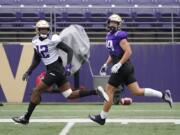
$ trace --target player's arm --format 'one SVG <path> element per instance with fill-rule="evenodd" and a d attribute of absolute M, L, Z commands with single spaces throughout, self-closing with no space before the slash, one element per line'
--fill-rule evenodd
<path fill-rule="evenodd" d="M 109 55 L 105 63 L 105 64 L 109 65 L 112 64 L 112 57 Z"/>
<path fill-rule="evenodd" d="M 38 66 L 41 60 L 41 58 L 39 54 L 37 53 L 35 49 L 34 50 L 34 54 L 32 63 L 28 69 L 27 71 L 28 75 L 30 75 L 34 69 Z"/>
<path fill-rule="evenodd" d="M 102 66 L 99 72 L 100 75 L 102 76 L 106 75 L 107 69 L 109 64 L 110 65 L 112 62 L 112 57 L 109 55 L 106 61 Z"/>
<path fill-rule="evenodd" d="M 67 53 L 67 64 L 71 64 L 73 56 L 73 50 L 66 44 L 64 42 L 60 42 L 57 46 L 57 48 L 61 49 L 65 52 Z"/>
<path fill-rule="evenodd" d="M 132 52 L 129 42 L 128 43 L 127 39 L 122 39 L 124 40 L 121 40 L 119 44 L 122 49 L 123 49 L 124 53 L 122 57 L 119 62 L 122 64 L 123 64 L 129 59 L 132 54 Z"/>
<path fill-rule="evenodd" d="M 122 57 L 119 62 L 112 66 L 114 67 L 111 68 L 111 72 L 113 73 L 117 73 L 118 71 L 125 62 L 129 59 L 132 54 L 132 51 L 129 43 L 126 39 L 122 39 L 119 44 L 122 49 L 123 49 L 124 53 Z"/>

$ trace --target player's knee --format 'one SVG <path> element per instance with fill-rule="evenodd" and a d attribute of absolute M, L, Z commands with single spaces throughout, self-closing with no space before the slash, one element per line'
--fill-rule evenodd
<path fill-rule="evenodd" d="M 137 91 L 132 91 L 132 94 L 135 96 L 139 96 L 143 95 L 143 92 L 140 90 L 135 90 Z"/>
<path fill-rule="evenodd" d="M 72 93 L 73 93 L 71 88 L 69 89 L 65 90 L 67 91 L 62 92 L 62 94 L 65 98 L 70 99 L 71 99 L 71 97 Z"/>
<path fill-rule="evenodd" d="M 41 88 L 36 87 L 32 89 L 34 90 L 32 91 L 38 92 L 36 93 L 41 93 L 45 91 L 45 89 L 41 89 Z"/>

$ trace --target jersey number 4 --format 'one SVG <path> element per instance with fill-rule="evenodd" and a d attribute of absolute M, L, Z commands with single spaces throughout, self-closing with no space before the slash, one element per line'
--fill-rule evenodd
<path fill-rule="evenodd" d="M 36 46 L 37 50 L 43 59 L 44 58 L 49 58 L 48 50 L 48 46 L 46 45 L 42 45 L 40 46 Z"/>

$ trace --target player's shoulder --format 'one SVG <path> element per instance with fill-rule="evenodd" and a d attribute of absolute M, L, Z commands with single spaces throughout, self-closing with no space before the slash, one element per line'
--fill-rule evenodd
<path fill-rule="evenodd" d="M 37 35 L 32 38 L 32 43 L 35 43 L 39 38 L 39 36 Z"/>
<path fill-rule="evenodd" d="M 108 32 L 107 32 L 106 36 L 110 35 L 112 33 Z"/>
<path fill-rule="evenodd" d="M 110 35 L 111 37 L 111 32 L 107 32 L 106 37 L 107 39 Z"/>
<path fill-rule="evenodd" d="M 117 37 L 123 39 L 128 37 L 128 33 L 126 31 L 122 31 L 120 30 L 116 32 L 115 35 Z"/>

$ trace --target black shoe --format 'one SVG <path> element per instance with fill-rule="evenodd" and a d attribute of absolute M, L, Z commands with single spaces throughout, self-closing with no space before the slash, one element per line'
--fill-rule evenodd
<path fill-rule="evenodd" d="M 98 86 L 96 90 L 98 95 L 104 99 L 104 101 L 108 102 L 109 101 L 109 97 L 102 87 L 100 86 Z"/>
<path fill-rule="evenodd" d="M 106 120 L 107 119 L 102 119 L 100 115 L 101 114 L 97 115 L 89 115 L 89 118 L 93 121 L 101 125 L 104 125 Z"/>
<path fill-rule="evenodd" d="M 173 104 L 173 100 L 172 99 L 170 90 L 166 90 L 164 94 L 163 93 L 163 98 L 162 99 L 169 104 L 169 105 L 172 109 Z"/>
<path fill-rule="evenodd" d="M 0 106 L 3 106 L 2 102 L 1 104 L 0 102 Z"/>
<path fill-rule="evenodd" d="M 24 125 L 29 123 L 29 120 L 27 118 L 26 120 L 24 116 L 19 116 L 21 117 L 13 117 L 12 120 L 17 123 L 24 124 Z"/>

